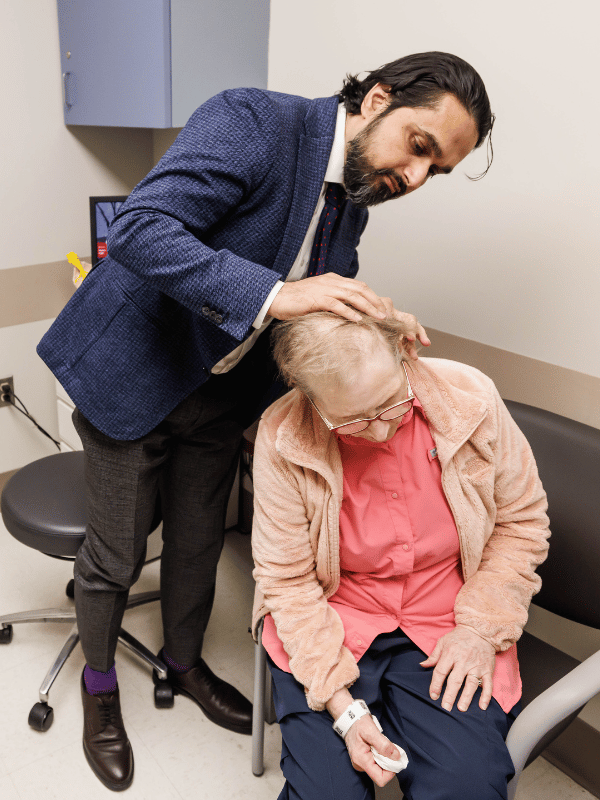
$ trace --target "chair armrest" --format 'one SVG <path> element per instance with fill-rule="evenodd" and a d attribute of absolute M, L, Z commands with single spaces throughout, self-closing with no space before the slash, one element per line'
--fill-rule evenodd
<path fill-rule="evenodd" d="M 600 691 L 600 650 L 583 662 L 528 704 L 512 725 L 506 741 L 515 769 L 515 776 L 511 782 L 515 786 L 531 752 L 537 743 L 546 733 L 567 716 L 581 707 Z"/>
<path fill-rule="evenodd" d="M 262 633 L 264 620 L 261 618 L 257 630 L 257 641 L 255 649 L 255 662 L 253 708 L 252 729 L 252 771 L 255 776 L 262 776 L 264 769 L 264 738 L 266 679 L 267 668 L 266 659 L 266 652 L 262 644 Z"/>

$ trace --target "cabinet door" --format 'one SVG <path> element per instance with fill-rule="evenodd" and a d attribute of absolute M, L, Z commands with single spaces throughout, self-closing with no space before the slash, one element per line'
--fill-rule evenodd
<path fill-rule="evenodd" d="M 268 43 L 270 8 L 269 0 L 171 0 L 172 113 L 172 127 L 182 127 L 196 108 L 216 93 L 226 89 L 244 87 L 267 88 Z"/>
<path fill-rule="evenodd" d="M 57 0 L 63 82 L 65 124 L 163 128 L 171 126 L 170 33 L 170 0 Z"/>

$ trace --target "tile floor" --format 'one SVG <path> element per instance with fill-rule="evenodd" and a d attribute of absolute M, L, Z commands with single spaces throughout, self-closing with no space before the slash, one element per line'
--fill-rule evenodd
<path fill-rule="evenodd" d="M 178 696 L 173 710 L 155 710 L 150 673 L 126 650 L 118 648 L 117 663 L 125 723 L 134 749 L 136 766 L 134 782 L 124 797 L 130 800 L 276 800 L 283 783 L 278 765 L 280 737 L 277 725 L 267 727 L 265 746 L 265 774 L 258 779 L 251 774 L 251 738 L 234 734 L 212 725 L 192 702 Z M 37 699 L 39 685 L 56 653 L 60 650 L 70 626 L 63 624 L 35 624 L 15 626 L 12 644 L 0 647 L 0 709 L 0 799 L 7 800 L 98 800 L 115 796 L 98 782 L 87 765 L 81 747 L 82 718 L 78 683 L 83 664 L 82 650 L 78 647 L 50 691 L 50 703 L 55 709 L 55 722 L 47 733 L 34 732 L 27 724 L 29 709 Z M 215 606 L 206 639 L 205 658 L 213 669 L 252 698 L 254 644 L 247 632 L 253 588 L 250 574 L 248 538 L 234 532 L 229 534 L 221 563 Z M 6 532 L 0 520 L 0 613 L 70 604 L 63 591 L 73 569 L 69 563 L 50 559 L 21 545 Z M 541 758 L 524 773 L 517 800 L 584 800 L 593 797 Z M 155 653 L 162 644 L 159 607 L 157 603 L 127 612 L 126 627 Z M 147 566 L 137 587 L 141 592 L 158 587 L 158 564 Z M 399 796 L 395 782 L 377 795 L 378 800 L 396 800 Z"/>

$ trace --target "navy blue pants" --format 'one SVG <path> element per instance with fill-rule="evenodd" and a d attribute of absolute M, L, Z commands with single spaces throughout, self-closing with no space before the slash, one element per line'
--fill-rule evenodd
<path fill-rule="evenodd" d="M 429 695 L 432 670 L 418 666 L 426 655 L 399 629 L 394 632 L 379 635 L 360 660 L 360 678 L 351 688 L 352 697 L 363 699 L 378 718 L 387 737 L 407 751 L 409 766 L 397 776 L 406 800 L 506 800 L 508 782 L 513 774 L 513 764 L 504 742 L 520 703 L 507 715 L 494 698 L 484 712 L 478 706 L 480 689 L 475 695 L 467 712 L 447 711 L 441 707 L 441 698 L 434 702 Z M 374 785 L 366 773 L 354 771 L 342 739 L 332 729 L 332 718 L 327 711 L 315 712 L 308 709 L 303 688 L 289 673 L 279 670 L 269 658 L 269 667 L 272 673 L 275 707 L 283 738 L 281 766 L 286 782 L 278 800 L 365 800 L 374 798 Z"/>

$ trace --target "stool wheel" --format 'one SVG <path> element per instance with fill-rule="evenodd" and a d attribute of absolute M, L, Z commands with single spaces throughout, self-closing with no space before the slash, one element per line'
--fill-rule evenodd
<path fill-rule="evenodd" d="M 172 708 L 174 705 L 174 695 L 172 687 L 166 680 L 157 680 L 154 690 L 154 697 L 155 707 L 161 709 Z"/>
<path fill-rule="evenodd" d="M 47 731 L 52 726 L 54 715 L 53 709 L 46 703 L 37 702 L 32 708 L 29 714 L 28 721 L 29 725 L 34 729 L 41 732 Z"/>
<path fill-rule="evenodd" d="M 75 589 L 74 579 L 70 579 L 66 587 L 65 592 L 67 597 L 71 599 L 74 599 L 74 587 Z"/>
<path fill-rule="evenodd" d="M 9 624 L 1 628 L 0 629 L 0 644 L 8 644 L 12 641 L 13 633 L 13 626 Z"/>

